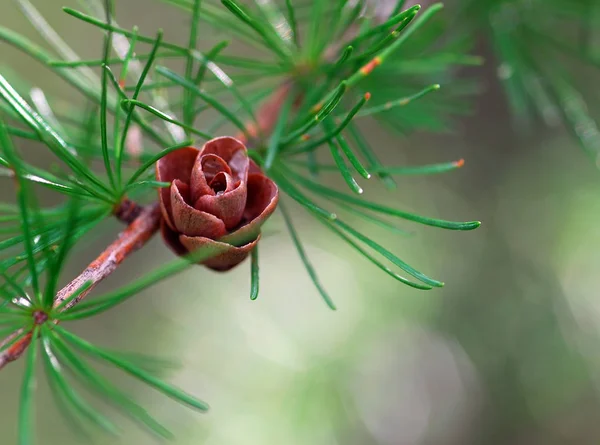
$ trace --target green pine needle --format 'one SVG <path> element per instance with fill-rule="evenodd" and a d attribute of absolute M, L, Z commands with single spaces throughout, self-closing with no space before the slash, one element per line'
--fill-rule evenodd
<path fill-rule="evenodd" d="M 295 10 L 293 3 L 292 5 L 292 0 L 285 0 L 287 13 L 288 13 L 288 18 L 292 34 L 292 37 L 296 46 L 299 46 L 299 36 Z"/>
<path fill-rule="evenodd" d="M 258 246 L 255 246 L 251 253 L 251 286 L 250 299 L 253 301 L 257 299 L 259 294 L 259 267 L 258 250 Z"/>
<path fill-rule="evenodd" d="M 106 399 L 115 407 L 148 429 L 162 439 L 173 439 L 173 434 L 148 414 L 148 412 L 128 397 L 111 383 L 88 365 L 76 354 L 72 350 L 68 344 L 60 337 L 54 331 L 50 331 L 51 342 L 57 356 L 82 383 L 94 390 L 97 394 Z"/>
<path fill-rule="evenodd" d="M 191 80 L 194 66 L 194 58 L 192 57 L 192 53 L 196 48 L 198 36 L 198 27 L 200 12 L 201 0 L 194 0 L 193 5 L 192 13 L 190 17 L 190 29 L 188 43 L 188 48 L 189 52 L 186 59 L 185 74 L 185 78 L 190 79 Z M 183 116 L 183 121 L 186 126 L 192 126 L 194 119 L 194 97 L 188 90 L 184 93 Z"/>
<path fill-rule="evenodd" d="M 162 150 L 158 153 L 148 158 L 131 176 L 127 183 L 125 188 L 127 189 L 133 185 L 138 178 L 150 168 L 160 159 L 170 153 L 179 149 L 187 147 L 193 145 L 193 140 L 186 140 L 181 143 L 173 145 Z"/>
<path fill-rule="evenodd" d="M 348 187 L 355 193 L 359 195 L 363 193 L 363 190 L 352 176 L 339 151 L 339 149 L 336 143 L 330 140 L 328 142 L 330 149 L 330 151 L 335 163 Z"/>
<path fill-rule="evenodd" d="M 45 324 L 42 328 L 42 342 L 43 346 L 42 351 L 42 355 L 47 373 L 48 379 L 57 387 L 56 396 L 64 398 L 65 405 L 71 405 L 75 410 L 78 413 L 101 429 L 116 436 L 120 433 L 111 421 L 96 410 L 79 395 L 71 386 L 64 375 L 64 373 L 53 351 L 50 333 L 48 331 L 49 329 Z"/>
<path fill-rule="evenodd" d="M 41 304 L 41 296 L 36 267 L 36 260 L 34 254 L 34 243 L 30 223 L 30 210 L 31 196 L 28 189 L 28 185 L 23 178 L 21 162 L 14 148 L 3 121 L 0 120 L 0 145 L 3 149 L 3 151 L 12 165 L 16 180 L 15 185 L 17 195 L 17 199 L 21 217 L 23 234 L 23 240 L 33 287 L 34 303 Z"/>
<path fill-rule="evenodd" d="M 303 245 L 298 235 L 290 214 L 288 212 L 284 204 L 280 200 L 279 208 L 284 218 L 285 223 L 296 249 L 305 268 L 314 284 L 324 301 L 331 310 L 336 310 L 336 307 L 333 301 L 322 285 L 312 264 L 307 256 Z"/>
<path fill-rule="evenodd" d="M 144 103 L 138 100 L 132 99 L 122 100 L 122 104 L 128 108 L 138 107 L 147 111 L 157 116 L 162 120 L 176 125 L 184 129 L 188 132 L 195 135 L 199 136 L 206 140 L 210 140 L 214 137 L 202 131 L 198 130 L 191 126 L 185 124 L 171 117 L 165 113 L 161 111 L 150 105 Z"/>
<path fill-rule="evenodd" d="M 302 185 L 315 193 L 319 194 L 325 198 L 343 202 L 361 207 L 377 212 L 401 218 L 422 224 L 452 230 L 458 230 L 463 231 L 477 229 L 481 224 L 479 221 L 457 222 L 443 220 L 421 216 L 358 198 L 335 190 L 320 184 L 302 176 L 286 168 L 286 173 L 295 178 Z"/>
<path fill-rule="evenodd" d="M 266 158 L 264 164 L 264 168 L 267 172 L 271 167 L 277 156 L 281 145 L 281 138 L 284 132 L 287 123 L 289 111 L 291 110 L 294 97 L 291 93 L 283 105 L 267 148 Z"/>
<path fill-rule="evenodd" d="M 174 82 L 180 85 L 187 90 L 189 90 L 192 94 L 196 95 L 209 104 L 216 110 L 226 117 L 239 129 L 246 133 L 247 133 L 246 125 L 226 107 L 218 100 L 202 90 L 188 80 L 182 77 L 168 68 L 159 66 L 157 68 L 157 72 Z"/>
<path fill-rule="evenodd" d="M 207 411 L 209 408 L 206 403 L 166 383 L 152 375 L 115 355 L 108 352 L 89 343 L 59 326 L 55 326 L 55 331 L 69 342 L 89 355 L 99 358 L 117 367 L 123 371 L 140 380 L 159 391 L 183 404 L 187 405 L 200 411 Z"/>
<path fill-rule="evenodd" d="M 367 162 L 367 169 L 370 171 L 379 170 L 384 168 L 382 164 L 373 150 L 369 145 L 354 123 L 352 121 L 348 126 L 348 132 L 352 139 L 358 150 Z M 392 190 L 396 188 L 396 183 L 388 174 L 384 173 L 375 173 L 382 181 L 388 190 Z"/>
<path fill-rule="evenodd" d="M 238 4 L 233 0 L 221 0 L 224 6 L 235 16 L 258 34 L 262 39 L 267 47 L 281 59 L 281 61 L 292 66 L 293 63 L 289 49 L 279 37 L 270 29 L 258 20 L 253 17 Z"/>
<path fill-rule="evenodd" d="M 32 336 L 33 340 L 26 353 L 25 360 L 25 368 L 22 381 L 19 407 L 18 428 L 18 445 L 33 445 L 34 420 L 33 397 L 36 384 L 35 368 L 37 356 L 38 341 L 36 339 L 40 330 L 37 326 L 33 331 Z"/>
<path fill-rule="evenodd" d="M 375 114 L 382 112 L 388 111 L 396 107 L 405 106 L 418 99 L 432 92 L 436 91 L 440 89 L 440 85 L 436 84 L 427 87 L 415 94 L 399 99 L 389 101 L 382 105 L 368 108 L 362 110 L 356 115 L 359 117 L 367 116 Z"/>

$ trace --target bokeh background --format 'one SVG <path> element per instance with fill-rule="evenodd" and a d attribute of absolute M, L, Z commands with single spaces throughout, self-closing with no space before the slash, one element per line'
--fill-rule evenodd
<path fill-rule="evenodd" d="M 261 291 L 258 301 L 249 301 L 249 263 L 225 275 L 197 267 L 146 292 L 117 309 L 81 323 L 75 328 L 84 338 L 112 348 L 161 356 L 174 361 L 164 377 L 210 402 L 212 410 L 206 415 L 196 414 L 108 368 L 106 374 L 127 388 L 177 435 L 176 444 L 237 445 L 269 444 L 310 445 L 596 444 L 600 439 L 600 302 L 598 297 L 600 229 L 595 217 L 600 213 L 600 174 L 563 129 L 515 126 L 496 78 L 498 66 L 483 36 L 476 52 L 487 56 L 486 65 L 460 74 L 478 77 L 483 93 L 473 100 L 474 114 L 457 122 L 453 132 L 439 135 L 422 134 L 400 137 L 367 120 L 363 124 L 388 165 L 416 165 L 465 158 L 465 167 L 453 173 L 436 176 L 399 178 L 398 190 L 390 193 L 375 183 L 368 188 L 367 197 L 427 215 L 459 220 L 481 219 L 483 226 L 474 232 L 460 233 L 407 224 L 411 237 L 392 236 L 386 232 L 372 234 L 412 264 L 447 283 L 445 288 L 423 293 L 389 280 L 297 208 L 294 214 L 311 259 L 339 308 L 335 313 L 326 308 L 306 274 L 279 216 L 272 218 L 261 246 Z M 186 16 L 154 0 L 116 1 L 119 23 L 126 28 L 137 24 L 148 34 L 163 26 L 170 41 L 186 41 Z M 77 52 L 90 59 L 100 55 L 100 33 L 60 13 L 60 5 L 78 6 L 76 2 L 40 0 L 33 2 Z M 42 377 L 36 398 L 38 443 L 46 445 L 82 443 L 59 412 Z M 0 42 L 0 66 L 52 94 L 75 100 L 77 94 L 35 63 Z M 0 444 L 16 443 L 17 401 L 23 362 L 13 364 L 0 374 Z M 173 258 L 157 238 L 101 286 L 107 290 Z M 106 225 L 71 262 L 64 279 L 74 276 L 119 230 L 117 223 Z M 12 1 L 1 0 L 0 23 L 43 43 Z M 109 443 L 152 444 L 154 440 L 123 418 L 124 436 Z M 339 183 L 334 175 L 323 180 Z"/>

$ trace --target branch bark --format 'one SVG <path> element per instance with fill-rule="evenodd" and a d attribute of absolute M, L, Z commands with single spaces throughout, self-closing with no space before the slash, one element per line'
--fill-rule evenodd
<path fill-rule="evenodd" d="M 150 206 L 141 208 L 137 216 L 119 236 L 115 241 L 111 244 L 91 263 L 80 274 L 57 293 L 54 303 L 55 308 L 68 299 L 87 282 L 92 282 L 91 286 L 67 304 L 63 310 L 73 307 L 89 294 L 97 284 L 107 277 L 127 258 L 133 253 L 143 247 L 158 230 L 161 216 L 159 205 L 156 203 Z M 29 332 L 0 354 L 0 369 L 9 363 L 19 358 L 30 344 L 32 334 Z M 9 336 L 0 343 L 0 347 L 4 346 L 23 334 L 25 330 L 19 330 Z"/>

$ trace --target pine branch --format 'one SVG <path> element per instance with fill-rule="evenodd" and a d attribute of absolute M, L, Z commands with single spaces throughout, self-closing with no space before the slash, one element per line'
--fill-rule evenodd
<path fill-rule="evenodd" d="M 24 253 L 0 263 L 0 272 L 5 278 L 3 335 L 11 334 L 0 343 L 0 368 L 24 355 L 26 362 L 19 419 L 19 442 L 29 445 L 34 413 L 32 400 L 36 351 L 42 353 L 50 381 L 62 401 L 107 432 L 115 431 L 72 390 L 59 370 L 64 366 L 158 436 L 166 438 L 172 435 L 120 391 L 91 369 L 78 354 L 105 361 L 179 402 L 203 412 L 209 405 L 153 376 L 135 362 L 90 343 L 65 330 L 63 322 L 85 319 L 107 311 L 155 284 L 223 252 L 223 247 L 241 252 L 251 246 L 251 300 L 257 299 L 259 286 L 258 224 L 245 224 L 223 236 L 215 235 L 206 246 L 184 248 L 189 254 L 168 263 L 114 291 L 81 303 L 100 281 L 112 274 L 127 257 L 144 246 L 157 231 L 162 218 L 158 202 L 146 207 L 131 200 L 170 185 L 174 179 L 147 171 L 157 162 L 178 149 L 190 153 L 194 134 L 208 140 L 225 123 L 233 124 L 253 161 L 252 169 L 261 169 L 274 197 L 286 194 L 374 265 L 401 283 L 426 291 L 444 284 L 420 272 L 382 245 L 338 217 L 334 210 L 340 209 L 397 233 L 398 229 L 384 218 L 396 218 L 452 230 L 472 230 L 480 225 L 478 221 L 456 222 L 420 216 L 326 187 L 315 178 L 318 170 L 336 170 L 355 193 L 363 192 L 358 182 L 377 176 L 392 188 L 391 174 L 436 173 L 460 167 L 461 162 L 395 169 L 384 166 L 351 119 L 368 115 L 409 128 L 419 128 L 418 123 L 439 122 L 430 103 L 403 113 L 402 108 L 438 88 L 433 79 L 455 64 L 472 64 L 474 59 L 462 56 L 463 48 L 447 47 L 443 53 L 427 50 L 440 34 L 431 18 L 442 8 L 437 3 L 418 16 L 419 6 L 408 7 L 404 0 L 394 0 L 394 8 L 380 16 L 367 10 L 383 3 L 369 0 L 356 2 L 286 2 L 288 17 L 272 2 L 221 0 L 226 10 L 199 0 L 163 0 L 189 10 L 191 27 L 187 47 L 163 40 L 161 30 L 154 37 L 119 27 L 112 16 L 113 0 L 93 0 L 87 14 L 66 8 L 66 13 L 101 30 L 104 35 L 103 57 L 97 61 L 69 57 L 58 61 L 17 34 L 0 28 L 0 38 L 41 62 L 94 100 L 84 118 L 46 111 L 54 101 L 40 105 L 0 76 L 0 112 L 7 117 L 0 120 L 0 168 L 16 179 L 18 203 L 7 216 L 5 248 L 23 244 Z M 56 283 L 70 249 L 82 230 L 112 214 L 128 227 L 85 269 L 60 291 Z M 222 54 L 229 41 L 220 42 L 207 52 L 196 48 L 198 20 L 256 44 L 269 54 L 263 61 Z M 12 136 L 44 143 L 66 166 L 65 172 L 45 171 L 23 160 L 19 149 L 12 145 Z M 27 184 L 37 182 L 69 196 L 71 205 L 41 210 Z M 292 239 L 308 273 L 329 306 L 335 309 L 304 252 L 292 219 L 281 206 Z M 70 74 L 95 66 L 102 68 L 102 81 L 83 82 Z M 154 126 L 159 121 L 182 134 L 173 146 Z M 212 109 L 219 114 L 217 121 L 199 130 L 195 126 L 201 113 Z M 185 74 L 176 73 L 158 61 L 175 58 L 185 59 Z M 329 147 L 335 165 L 319 164 L 316 150 Z M 296 19 L 302 19 L 309 32 L 306 39 L 298 40 Z M 168 103 L 162 89 L 180 89 L 182 97 Z M 136 42 L 153 45 L 150 54 L 136 54 Z M 143 150 L 145 138 L 158 142 L 159 152 Z M 77 207 L 91 197 L 97 200 L 89 210 Z M 54 211 L 50 231 L 42 215 Z M 312 176 L 308 178 L 296 170 L 305 164 Z M 45 288 L 39 287 L 41 272 L 49 276 Z M 278 79 L 266 87 L 256 82 L 273 77 Z M 103 172 L 93 169 L 95 159 L 103 161 Z M 271 214 L 277 201 L 271 198 L 267 213 Z M 247 209 L 255 207 L 248 191 Z M 374 104 L 360 111 L 372 95 Z M 316 199 L 325 202 L 336 209 L 325 209 Z M 128 73 L 133 74 L 134 85 L 127 85 Z M 227 74 L 216 63 L 233 68 Z M 23 262 L 21 269 L 4 271 Z M 289 21 L 289 31 L 278 25 Z M 112 58 L 111 43 L 119 57 Z M 137 128 L 135 141 L 128 139 Z M 199 218 L 197 227 L 208 223 Z M 399 270 L 417 279 L 405 278 Z M 183 131 L 191 140 L 183 142 Z M 124 165 L 132 159 L 137 165 Z"/>
<path fill-rule="evenodd" d="M 144 207 L 126 198 L 114 212 L 115 217 L 128 225 L 115 241 L 111 244 L 84 270 L 74 279 L 57 293 L 54 302 L 54 308 L 61 307 L 61 312 L 74 307 L 90 293 L 96 285 L 113 273 L 122 262 L 133 253 L 144 246 L 157 231 L 159 227 L 161 215 L 158 203 Z M 239 138 L 249 143 L 258 143 L 260 136 L 269 134 L 276 123 L 280 109 L 290 93 L 291 86 L 288 82 L 278 87 L 260 108 L 258 114 L 258 129 L 254 123 L 247 124 L 247 133 L 252 137 L 252 141 L 246 141 L 245 133 L 240 133 Z M 7 364 L 20 358 L 30 344 L 32 336 L 32 331 L 26 332 L 22 329 L 15 332 L 0 342 L 0 348 L 11 342 L 15 343 L 0 354 L 0 370 Z"/>
<path fill-rule="evenodd" d="M 158 230 L 161 216 L 159 207 L 157 203 L 142 209 L 138 215 L 128 226 L 113 243 L 108 246 L 95 260 L 74 279 L 57 293 L 54 303 L 55 308 L 61 306 L 63 311 L 72 308 L 88 295 L 96 285 L 113 273 L 122 262 L 137 250 L 143 247 Z M 5 345 L 17 339 L 13 345 L 0 354 L 0 370 L 7 364 L 20 358 L 31 342 L 32 332 L 25 332 L 21 330 L 12 334 L 0 343 L 0 347 Z M 136 204 L 126 201 L 127 205 L 136 208 Z M 84 292 L 79 292 L 82 287 L 86 287 Z M 118 210 L 115 214 L 121 214 Z"/>

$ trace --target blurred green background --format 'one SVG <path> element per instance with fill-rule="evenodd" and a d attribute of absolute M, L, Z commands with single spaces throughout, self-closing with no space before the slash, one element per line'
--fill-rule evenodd
<path fill-rule="evenodd" d="M 452 134 L 396 137 L 371 121 L 362 122 L 388 165 L 416 165 L 464 158 L 467 165 L 457 172 L 439 176 L 400 178 L 397 192 L 387 192 L 376 183 L 367 188 L 367 197 L 431 216 L 459 220 L 480 219 L 484 225 L 474 232 L 459 233 L 406 224 L 413 237 L 393 237 L 383 231 L 376 237 L 416 267 L 446 282 L 446 288 L 423 293 L 386 278 L 298 209 L 294 212 L 310 256 L 339 309 L 333 313 L 324 306 L 301 264 L 279 216 L 272 218 L 261 246 L 261 291 L 258 301 L 249 301 L 249 263 L 227 274 L 215 274 L 198 266 L 160 285 L 115 310 L 79 324 L 76 331 L 87 339 L 118 350 L 142 352 L 175 360 L 176 365 L 164 374 L 170 381 L 210 402 L 212 410 L 200 416 L 107 368 L 107 375 L 129 388 L 144 405 L 177 434 L 176 444 L 239 445 L 266 444 L 304 445 L 519 444 L 595 444 L 600 439 L 599 358 L 600 301 L 597 296 L 600 228 L 594 218 L 600 210 L 600 174 L 562 129 L 536 128 L 516 133 L 496 78 L 497 66 L 483 39 L 478 51 L 488 57 L 485 67 L 464 73 L 482 78 L 483 94 L 476 99 L 474 115 L 459 122 Z M 151 0 L 116 1 L 120 26 L 138 25 L 148 34 L 163 26 L 168 40 L 182 42 L 187 38 L 186 17 L 173 8 Z M 81 56 L 94 59 L 100 54 L 101 34 L 61 13 L 60 5 L 78 6 L 76 2 L 40 0 L 33 2 Z M 53 94 L 74 100 L 78 95 L 38 65 L 0 42 L 1 69 Z M 82 443 L 59 412 L 42 377 L 37 395 L 38 443 L 45 445 Z M 0 444 L 16 443 L 17 400 L 23 362 L 12 364 L 0 374 Z M 101 286 L 110 289 L 173 257 L 157 238 Z M 72 259 L 64 281 L 75 275 L 120 229 L 115 222 Z M 0 23 L 43 43 L 11 0 L 0 2 Z M 155 441 L 123 418 L 125 434 L 116 444 L 146 444 Z"/>

